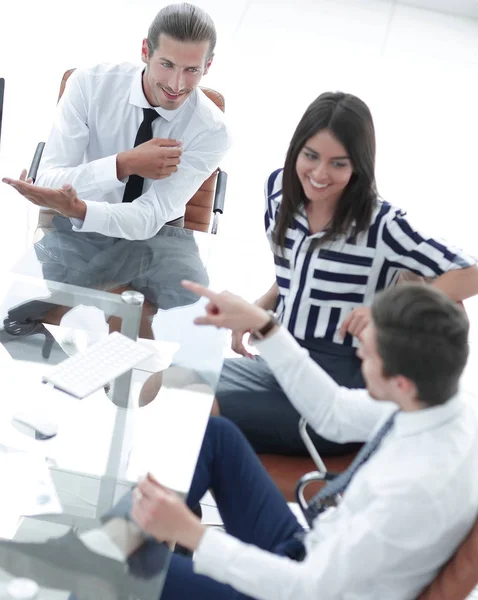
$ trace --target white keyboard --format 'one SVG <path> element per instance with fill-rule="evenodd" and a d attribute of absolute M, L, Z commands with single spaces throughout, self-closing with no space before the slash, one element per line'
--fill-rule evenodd
<path fill-rule="evenodd" d="M 43 376 L 43 380 L 51 383 L 57 388 L 78 398 L 84 398 L 115 379 L 154 354 L 154 349 L 140 344 L 117 332 L 113 333 L 88 347 L 86 351 L 76 354 L 61 363 L 49 373 Z"/>

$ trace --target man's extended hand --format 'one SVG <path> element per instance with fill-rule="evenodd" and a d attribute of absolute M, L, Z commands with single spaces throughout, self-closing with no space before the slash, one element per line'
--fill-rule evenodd
<path fill-rule="evenodd" d="M 199 284 L 184 279 L 182 282 L 183 287 L 209 300 L 205 308 L 207 314 L 194 319 L 194 324 L 205 325 L 211 325 L 221 328 L 228 328 L 234 331 L 247 331 L 259 329 L 263 326 L 270 320 L 270 316 L 266 311 L 256 304 L 251 304 L 237 295 L 227 291 L 217 293 Z"/>
<path fill-rule="evenodd" d="M 145 532 L 162 542 L 176 542 L 193 551 L 197 548 L 204 532 L 205 528 L 183 501 L 173 492 L 162 486 L 150 475 L 149 475 L 138 484 L 133 493 L 132 517 L 138 526 Z"/>
<path fill-rule="evenodd" d="M 9 185 L 15 189 L 32 203 L 38 206 L 54 210 L 66 217 L 76 218 L 84 220 L 86 213 L 86 203 L 78 198 L 74 189 L 67 183 L 59 189 L 46 188 L 33 185 L 32 180 L 26 178 L 27 171 L 23 170 L 18 180 L 7 178 L 3 178 L 3 182 Z"/>
<path fill-rule="evenodd" d="M 166 139 L 154 138 L 130 150 L 122 152 L 117 155 L 117 178 L 121 180 L 131 175 L 135 174 L 145 178 L 156 180 L 163 179 L 169 176 L 177 171 L 182 153 L 181 141 Z"/>
<path fill-rule="evenodd" d="M 254 355 L 249 352 L 244 344 L 244 338 L 246 334 L 250 332 L 250 330 L 245 330 L 247 331 L 241 329 L 232 331 L 231 348 L 233 351 L 245 357 L 249 358 L 253 358 Z"/>

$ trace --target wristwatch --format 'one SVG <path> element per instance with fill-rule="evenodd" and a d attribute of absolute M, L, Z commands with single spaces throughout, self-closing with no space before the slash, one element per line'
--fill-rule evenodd
<path fill-rule="evenodd" d="M 280 322 L 279 322 L 277 314 L 271 310 L 267 310 L 267 312 L 270 317 L 266 324 L 259 329 L 251 331 L 250 334 L 249 340 L 253 342 L 263 340 L 268 333 L 276 326 L 280 326 Z"/>

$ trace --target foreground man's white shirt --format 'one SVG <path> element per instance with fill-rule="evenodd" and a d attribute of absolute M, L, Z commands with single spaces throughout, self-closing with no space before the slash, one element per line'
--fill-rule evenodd
<path fill-rule="evenodd" d="M 195 555 L 194 571 L 210 576 L 260 600 L 409 600 L 415 597 L 435 576 L 439 568 L 454 552 L 473 524 L 478 511 L 478 414 L 472 398 L 459 395 L 442 406 L 398 415 L 394 425 L 379 449 L 355 476 L 338 508 L 332 508 L 318 518 L 305 540 L 307 555 L 303 562 L 298 562 L 263 551 L 216 530 L 206 532 Z M 341 442 L 368 440 L 397 406 L 391 403 L 373 400 L 366 391 L 341 388 L 309 358 L 307 352 L 299 347 L 287 331 L 283 329 L 256 345 L 293 403 L 320 435 Z"/>

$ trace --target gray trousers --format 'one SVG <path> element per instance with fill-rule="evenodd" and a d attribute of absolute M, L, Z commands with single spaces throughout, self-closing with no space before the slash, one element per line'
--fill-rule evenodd
<path fill-rule="evenodd" d="M 264 360 L 260 357 L 248 358 L 231 358 L 225 361 L 216 392 L 216 398 L 219 405 L 221 415 L 233 421 L 242 431 L 257 453 L 306 456 L 308 452 L 301 439 L 298 427 L 300 416 L 282 389 Z M 299 341 L 303 347 L 307 348 L 312 359 L 317 363 L 340 385 L 350 388 L 364 388 L 365 384 L 361 373 L 361 362 L 356 355 L 354 348 L 342 346 L 322 339 L 307 341 Z M 318 435 L 309 429 L 309 433 L 319 453 L 325 456 L 336 456 L 346 454 L 356 450 L 361 444 L 339 444 Z M 320 390 L 317 390 L 317 398 L 320 402 Z"/>

